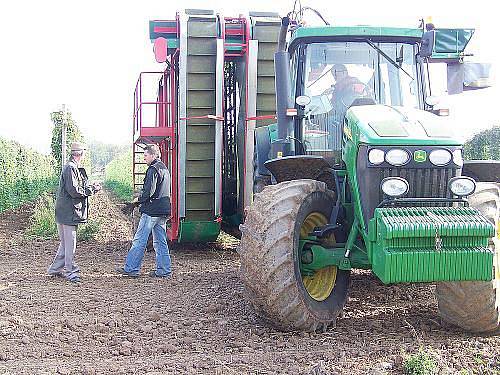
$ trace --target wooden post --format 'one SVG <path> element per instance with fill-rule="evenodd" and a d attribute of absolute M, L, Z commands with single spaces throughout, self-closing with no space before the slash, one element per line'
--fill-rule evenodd
<path fill-rule="evenodd" d="M 62 163 L 61 167 L 63 168 L 66 163 L 67 153 L 67 149 L 66 151 L 67 145 L 67 132 L 66 111 L 66 107 L 64 103 L 62 106 L 62 130 L 61 159 L 61 163 Z"/>

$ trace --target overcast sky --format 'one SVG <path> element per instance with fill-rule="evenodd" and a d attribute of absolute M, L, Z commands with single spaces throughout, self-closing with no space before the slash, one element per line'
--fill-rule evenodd
<path fill-rule="evenodd" d="M 250 10 L 279 12 L 282 16 L 292 9 L 293 1 L 271 1 L 255 0 L 251 2 L 219 1 L 123 1 L 28 1 L 2 1 L 0 8 L 0 136 L 16 140 L 48 153 L 51 134 L 50 112 L 60 109 L 63 102 L 67 105 L 87 139 L 96 139 L 103 142 L 125 144 L 131 141 L 131 120 L 133 91 L 139 72 L 159 69 L 160 65 L 155 63 L 148 33 L 148 20 L 153 19 L 174 19 L 177 8 L 175 4 L 182 4 L 182 8 L 197 8 L 223 10 L 224 15 L 236 16 L 240 13 L 245 14 Z M 333 24 L 348 24 L 417 26 L 419 18 L 431 16 L 437 27 L 472 27 L 477 29 L 469 50 L 476 54 L 476 61 L 500 63 L 496 11 L 489 9 L 491 3 L 476 1 L 477 9 L 461 7 L 457 1 L 423 1 L 407 6 L 398 1 L 330 1 L 304 1 L 301 5 L 316 8 Z M 462 135 L 468 137 L 476 131 L 499 123 L 499 87 L 462 94 L 449 100 L 452 115 Z"/>

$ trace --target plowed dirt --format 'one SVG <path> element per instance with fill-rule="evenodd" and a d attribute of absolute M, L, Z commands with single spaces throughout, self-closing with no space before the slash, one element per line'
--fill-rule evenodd
<path fill-rule="evenodd" d="M 135 279 L 124 278 L 114 273 L 114 266 L 122 264 L 132 235 L 129 218 L 122 213 L 119 202 L 115 201 L 105 192 L 92 199 L 92 220 L 102 220 L 101 229 L 95 241 L 79 242 L 76 258 L 82 270 L 82 283 L 74 285 L 60 278 L 49 278 L 45 272 L 59 244 L 56 240 L 36 240 L 27 238 L 25 232 L 32 209 L 31 205 L 0 214 L 0 373 L 59 374 L 182 374 L 402 374 L 404 355 L 416 353 L 421 348 L 435 356 L 440 374 L 500 374 L 500 337 L 469 334 L 440 323 L 432 285 L 404 285 L 385 286 L 368 272 L 355 272 L 347 306 L 335 329 L 316 334 L 279 332 L 260 319 L 244 296 L 243 288 L 238 278 L 239 261 L 235 249 L 237 241 L 224 239 L 218 244 L 200 247 L 186 247 L 172 252 L 174 274 L 171 279 L 157 279 L 146 276 L 148 270 L 154 268 L 154 253 L 146 253 L 142 277 Z"/>

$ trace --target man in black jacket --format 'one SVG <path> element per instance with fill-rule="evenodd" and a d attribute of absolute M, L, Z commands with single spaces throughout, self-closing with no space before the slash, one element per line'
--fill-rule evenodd
<path fill-rule="evenodd" d="M 137 201 L 140 206 L 141 218 L 130 249 L 127 255 L 124 267 L 116 268 L 119 273 L 127 276 L 138 277 L 148 239 L 151 232 L 153 233 L 153 244 L 156 254 L 156 270 L 151 271 L 149 275 L 155 277 L 168 277 L 171 273 L 171 261 L 166 236 L 166 222 L 171 213 L 170 200 L 170 175 L 168 170 L 164 163 L 160 160 L 160 151 L 157 145 L 150 145 L 145 148 L 144 153 L 144 160 L 148 165 L 141 194 Z"/>
<path fill-rule="evenodd" d="M 82 143 L 74 142 L 71 146 L 71 157 L 67 164 L 64 166 L 60 177 L 56 200 L 55 211 L 57 227 L 60 240 L 60 244 L 56 255 L 48 270 L 48 274 L 52 276 L 62 276 L 72 282 L 79 282 L 80 278 L 79 273 L 80 269 L 74 261 L 74 257 L 76 249 L 76 233 L 78 224 L 82 224 L 87 221 L 88 211 L 88 197 L 94 194 L 102 188 L 98 183 L 89 185 L 87 175 L 85 169 L 80 166 L 83 160 L 85 151 L 85 147 Z"/>

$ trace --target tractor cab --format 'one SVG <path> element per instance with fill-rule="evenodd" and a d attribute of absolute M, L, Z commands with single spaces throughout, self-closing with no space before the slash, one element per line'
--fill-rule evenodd
<path fill-rule="evenodd" d="M 350 106 L 375 104 L 420 109 L 424 109 L 424 91 L 421 69 L 417 55 L 421 34 L 420 30 L 383 29 L 362 27 L 349 29 L 349 34 L 343 27 L 321 28 L 323 34 L 328 34 L 328 39 L 318 31 L 316 38 L 308 35 L 316 33 L 314 30 L 307 30 L 307 36 L 302 35 L 305 31 L 297 30 L 291 44 L 294 95 L 300 114 L 295 127 L 297 138 L 302 140 L 302 151 L 310 155 L 322 155 L 332 164 L 340 164 L 343 132 L 343 121 Z"/>

